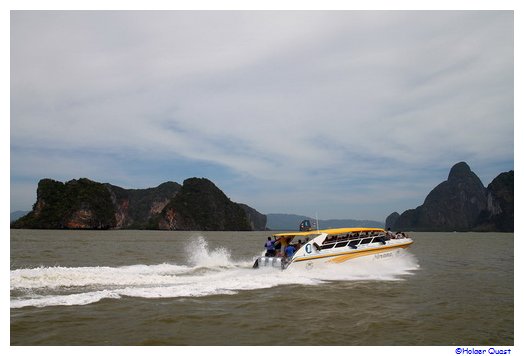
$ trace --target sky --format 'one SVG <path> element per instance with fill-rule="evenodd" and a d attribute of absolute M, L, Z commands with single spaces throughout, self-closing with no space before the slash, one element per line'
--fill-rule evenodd
<path fill-rule="evenodd" d="M 30 210 L 35 201 L 38 181 L 44 177 L 64 181 L 83 177 L 128 188 L 152 188 L 166 181 L 182 182 L 189 177 L 207 177 L 234 201 L 244 203 L 263 213 L 289 213 L 329 219 L 369 219 L 384 221 L 389 214 L 420 206 L 431 189 L 446 179 L 453 164 L 465 160 L 486 186 L 500 173 L 514 169 L 514 19 L 511 11 L 11 11 L 10 18 L 10 210 Z"/>

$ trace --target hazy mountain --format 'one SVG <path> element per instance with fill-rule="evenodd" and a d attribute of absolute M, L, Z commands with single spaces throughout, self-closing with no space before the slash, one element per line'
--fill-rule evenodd
<path fill-rule="evenodd" d="M 297 231 L 302 220 L 310 220 L 311 224 L 316 223 L 316 219 L 310 217 L 291 214 L 277 214 L 273 213 L 271 214 L 267 214 L 267 225 L 268 229 L 276 231 L 284 230 Z M 320 220 L 318 221 L 320 229 L 346 227 L 373 227 L 384 228 L 384 224 L 378 221 L 368 220 L 342 219 L 330 219 L 328 220 Z"/>
<path fill-rule="evenodd" d="M 15 211 L 10 213 L 10 222 L 12 222 L 29 213 L 29 211 Z"/>

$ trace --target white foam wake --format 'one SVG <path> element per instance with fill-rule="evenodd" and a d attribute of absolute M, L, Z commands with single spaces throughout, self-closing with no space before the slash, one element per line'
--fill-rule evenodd
<path fill-rule="evenodd" d="M 314 285 L 336 280 L 360 280 L 364 279 L 381 280 L 396 279 L 418 267 L 416 259 L 408 253 L 395 260 L 374 262 L 358 261 L 345 265 L 336 265 L 328 270 L 301 271 L 270 269 L 251 269 L 252 261 L 232 261 L 229 250 L 222 248 L 210 250 L 205 239 L 199 238 L 187 247 L 188 264 L 165 263 L 156 265 L 136 265 L 116 267 L 43 267 L 28 269 L 11 270 L 11 308 L 20 308 L 28 306 L 39 307 L 62 305 L 83 305 L 97 302 L 103 299 L 118 299 L 124 297 L 159 298 L 196 297 L 220 294 L 225 295 L 237 293 L 243 290 L 253 290 L 293 284 Z"/>
<path fill-rule="evenodd" d="M 177 274 L 188 272 L 191 268 L 184 266 L 165 264 L 151 266 L 143 265 L 139 265 L 116 267 L 43 267 L 31 269 L 20 269 L 11 271 L 10 279 L 11 285 L 11 290 L 24 288 L 27 289 L 50 288 L 91 286 L 102 285 L 123 286 L 144 285 L 165 284 L 172 283 L 176 278 Z"/>
<path fill-rule="evenodd" d="M 256 270 L 240 267 L 218 271 L 209 270 L 203 274 L 189 274 L 169 275 L 155 274 L 155 271 L 175 270 L 188 271 L 175 265 L 171 270 L 164 265 L 158 266 L 133 266 L 117 268 L 100 267 L 86 268 L 70 268 L 54 267 L 12 271 L 11 278 L 11 290 L 19 292 L 21 290 L 32 291 L 26 295 L 11 300 L 11 308 L 18 308 L 28 306 L 35 306 L 39 307 L 55 305 L 82 305 L 97 302 L 105 298 L 137 297 L 146 298 L 198 297 L 215 294 L 234 294 L 241 290 L 268 288 L 284 284 L 316 284 L 322 281 L 303 276 L 286 273 L 280 271 Z M 72 286 L 77 287 L 81 286 L 85 292 L 69 294 L 63 294 L 65 289 Z M 134 269 L 134 273 L 127 272 Z M 72 290 L 78 291 L 78 287 Z"/>

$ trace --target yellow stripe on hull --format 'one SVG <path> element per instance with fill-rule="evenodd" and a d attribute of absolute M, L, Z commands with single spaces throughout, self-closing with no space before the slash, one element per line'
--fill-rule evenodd
<path fill-rule="evenodd" d="M 388 250 L 400 248 L 407 248 L 412 242 L 412 241 L 404 243 L 387 246 L 371 248 L 363 251 L 347 251 L 345 252 L 326 255 L 320 255 L 308 257 L 300 257 L 292 261 L 297 262 L 307 261 L 315 259 L 324 258 L 335 257 L 326 262 L 337 263 L 341 263 L 354 258 L 381 253 Z"/>

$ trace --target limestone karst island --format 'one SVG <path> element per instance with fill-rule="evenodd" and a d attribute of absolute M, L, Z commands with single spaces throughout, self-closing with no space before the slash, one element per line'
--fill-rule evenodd
<path fill-rule="evenodd" d="M 175 182 L 165 182 L 154 188 L 140 189 L 126 189 L 107 183 L 100 183 L 84 178 L 63 183 L 52 179 L 41 179 L 38 185 L 36 201 L 32 210 L 11 224 L 11 228 L 46 229 L 140 229 L 163 230 L 232 231 L 263 230 L 272 228 L 267 216 L 275 218 L 277 214 L 265 215 L 244 204 L 233 202 L 210 180 L 203 178 L 188 178 L 181 185 Z M 405 231 L 492 231 L 511 232 L 514 228 L 514 171 L 500 173 L 486 188 L 465 161 L 452 166 L 447 179 L 430 191 L 422 205 L 402 213 L 394 212 L 387 217 L 383 227 Z M 300 217 L 296 216 L 297 223 L 293 222 L 283 230 L 297 228 Z"/>

